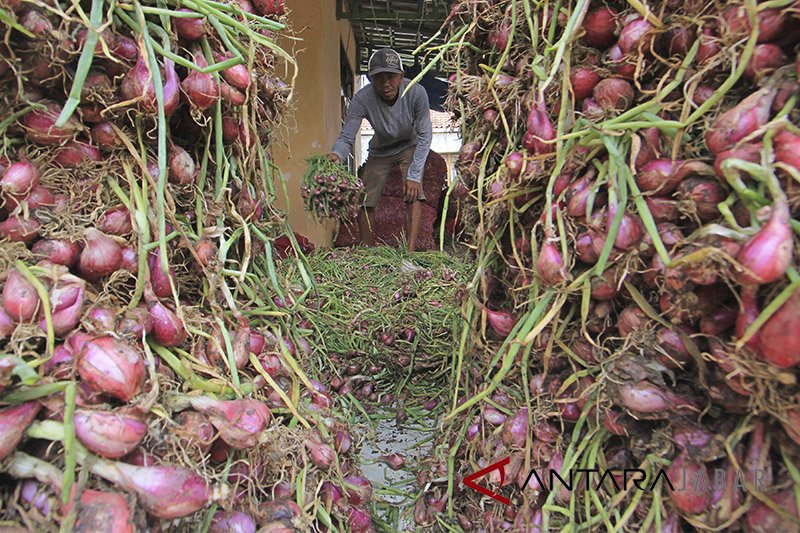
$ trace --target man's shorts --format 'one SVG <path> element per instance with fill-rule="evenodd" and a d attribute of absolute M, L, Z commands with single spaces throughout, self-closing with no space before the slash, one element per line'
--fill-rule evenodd
<path fill-rule="evenodd" d="M 405 181 L 408 173 L 408 169 L 412 161 L 416 146 L 413 146 L 393 156 L 378 157 L 370 156 L 364 164 L 362 179 L 365 195 L 364 206 L 372 208 L 377 206 L 392 168 L 395 163 L 399 165 L 401 177 L 403 181 L 403 186 L 405 191 Z M 420 189 L 419 200 L 426 200 L 424 192 Z"/>

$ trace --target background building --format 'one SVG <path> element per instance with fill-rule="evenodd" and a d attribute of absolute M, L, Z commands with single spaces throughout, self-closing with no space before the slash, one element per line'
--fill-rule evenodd
<path fill-rule="evenodd" d="M 274 145 L 272 157 L 283 174 L 286 194 L 277 204 L 287 211 L 290 224 L 294 230 L 305 235 L 318 246 L 330 246 L 335 230 L 334 223 L 318 223 L 305 211 L 300 191 L 301 179 L 306 169 L 305 158 L 312 153 L 328 153 L 340 131 L 347 104 L 359 85 L 358 81 L 366 71 L 369 57 L 374 50 L 390 46 L 400 53 L 406 66 L 420 67 L 411 52 L 435 34 L 449 12 L 449 0 L 392 0 L 391 4 L 385 0 L 287 0 L 288 22 L 296 34 L 297 40 L 282 39 L 280 43 L 286 50 L 294 50 L 299 69 L 293 96 L 294 115 L 288 118 L 287 130 L 279 132 L 279 139 Z M 443 156 L 451 169 L 460 141 L 446 114 L 433 112 L 434 130 L 433 149 Z M 352 171 L 366 158 L 368 132 L 362 130 L 364 137 L 360 143 L 357 138 Z"/>

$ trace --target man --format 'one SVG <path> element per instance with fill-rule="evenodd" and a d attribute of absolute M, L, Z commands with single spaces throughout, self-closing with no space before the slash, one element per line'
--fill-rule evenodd
<path fill-rule="evenodd" d="M 409 251 L 415 251 L 421 214 L 421 201 L 425 199 L 422 184 L 424 167 L 430 148 L 432 137 L 432 128 L 429 111 L 429 101 L 425 89 L 418 85 L 413 86 L 405 95 L 401 96 L 410 83 L 404 76 L 401 58 L 395 50 L 387 48 L 375 51 L 369 60 L 368 75 L 371 83 L 356 93 L 350 104 L 342 131 L 328 157 L 333 162 L 343 162 L 351 152 L 356 135 L 364 118 L 370 122 L 375 133 L 370 143 L 368 158 L 364 165 L 362 180 L 364 184 L 365 196 L 363 208 L 359 213 L 358 223 L 363 245 L 374 246 L 373 222 L 374 210 L 379 201 L 389 174 L 394 164 L 399 163 L 401 175 L 405 180 L 405 196 L 406 205 L 405 230 Z"/>

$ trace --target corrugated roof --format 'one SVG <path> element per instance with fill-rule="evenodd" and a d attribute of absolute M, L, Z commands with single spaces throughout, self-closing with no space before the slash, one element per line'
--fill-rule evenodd
<path fill-rule="evenodd" d="M 449 0 L 337 0 L 337 18 L 350 20 L 353 30 L 357 48 L 356 53 L 357 73 L 365 73 L 370 55 L 377 49 L 388 47 L 397 50 L 406 65 L 414 64 L 414 57 L 410 54 L 421 44 L 437 33 L 449 12 Z M 433 43 L 440 44 L 444 43 L 444 35 L 440 35 Z"/>

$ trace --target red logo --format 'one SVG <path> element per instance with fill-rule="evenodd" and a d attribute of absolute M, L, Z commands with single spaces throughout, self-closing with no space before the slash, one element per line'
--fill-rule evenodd
<path fill-rule="evenodd" d="M 494 470 L 499 470 L 500 474 L 500 484 L 502 485 L 505 477 L 504 466 L 510 462 L 510 457 L 506 457 L 498 462 L 490 465 L 468 476 L 464 480 L 464 485 L 485 495 L 505 505 L 509 505 L 510 501 L 509 499 L 475 483 L 475 480 L 482 477 L 490 472 Z"/>

